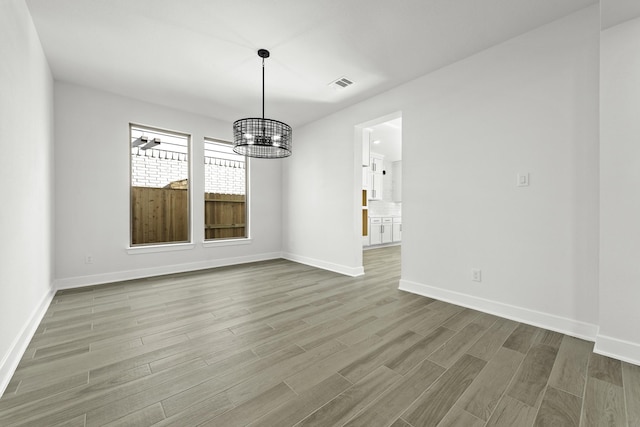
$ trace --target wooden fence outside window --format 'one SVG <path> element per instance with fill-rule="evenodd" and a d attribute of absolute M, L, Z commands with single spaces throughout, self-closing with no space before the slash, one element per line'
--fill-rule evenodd
<path fill-rule="evenodd" d="M 132 187 L 131 195 L 132 221 L 131 239 L 133 245 L 181 242 L 189 242 L 189 219 L 188 208 L 189 198 L 187 189 L 139 187 Z M 246 196 L 211 193 L 205 193 L 205 239 L 241 238 L 246 236 Z"/>

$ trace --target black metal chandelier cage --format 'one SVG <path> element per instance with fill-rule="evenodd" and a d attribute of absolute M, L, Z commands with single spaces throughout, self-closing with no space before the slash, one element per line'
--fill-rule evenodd
<path fill-rule="evenodd" d="M 262 59 L 262 118 L 246 118 L 235 121 L 233 125 L 234 137 L 234 146 L 233 151 L 241 155 L 257 158 L 281 158 L 291 156 L 292 130 L 290 126 L 280 121 L 264 118 L 264 77 L 265 73 L 264 60 L 270 56 L 269 50 L 261 49 L 257 53 Z"/>

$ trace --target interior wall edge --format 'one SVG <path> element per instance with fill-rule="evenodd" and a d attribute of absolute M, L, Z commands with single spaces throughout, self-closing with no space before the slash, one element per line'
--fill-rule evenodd
<path fill-rule="evenodd" d="M 30 342 L 48 309 L 55 294 L 54 288 L 52 286 L 32 312 L 27 321 L 22 327 L 11 345 L 9 349 L 0 362 L 0 398 L 2 397 L 14 373 Z"/>
<path fill-rule="evenodd" d="M 71 277 L 62 279 L 57 279 L 53 282 L 55 291 L 117 282 L 121 281 L 138 279 L 177 273 L 182 273 L 213 268 L 250 263 L 282 258 L 282 254 L 278 252 L 264 253 L 237 257 L 217 259 L 188 263 L 169 265 L 165 265 L 149 268 L 104 273 L 92 275 Z"/>
<path fill-rule="evenodd" d="M 290 261 L 295 262 L 330 271 L 352 277 L 356 277 L 364 275 L 364 266 L 353 267 L 329 262 L 291 253 L 283 253 L 282 258 Z"/>
<path fill-rule="evenodd" d="M 399 289 L 419 295 L 436 299 L 457 305 L 531 325 L 589 341 L 594 342 L 598 335 L 598 325 L 588 323 L 526 308 L 464 294 L 427 285 L 407 280 L 400 279 Z"/>

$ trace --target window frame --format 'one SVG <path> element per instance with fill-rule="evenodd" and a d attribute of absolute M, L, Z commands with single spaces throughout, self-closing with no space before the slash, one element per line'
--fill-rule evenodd
<path fill-rule="evenodd" d="M 250 169 L 250 157 L 235 154 L 240 157 L 244 157 L 244 174 L 245 202 L 244 211 L 245 219 L 244 236 L 211 238 L 206 238 L 206 215 L 203 210 L 203 222 L 202 226 L 203 234 L 203 246 L 207 247 L 216 246 L 226 246 L 231 245 L 246 244 L 251 242 L 250 211 L 250 189 L 249 185 Z M 203 161 L 206 161 L 206 149 L 207 143 L 221 144 L 233 147 L 233 142 L 218 138 L 210 137 L 203 137 Z M 205 209 L 206 202 L 204 197 L 206 193 L 206 166 L 202 174 L 204 191 L 203 194 L 203 209 Z"/>
<path fill-rule="evenodd" d="M 140 253 L 151 253 L 178 250 L 186 250 L 194 248 L 193 237 L 193 172 L 192 164 L 193 160 L 193 153 L 192 134 L 185 132 L 170 129 L 130 122 L 129 125 L 129 140 L 128 144 L 129 168 L 129 201 L 128 205 L 129 215 L 129 234 L 127 251 L 131 254 Z M 133 160 L 132 148 L 133 133 L 134 129 L 173 137 L 186 138 L 187 182 L 187 204 L 186 208 L 187 228 L 187 240 L 161 242 L 147 243 L 133 243 Z"/>

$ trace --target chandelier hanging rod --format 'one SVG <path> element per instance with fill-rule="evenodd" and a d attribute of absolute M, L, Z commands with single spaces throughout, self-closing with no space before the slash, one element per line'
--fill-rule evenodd
<path fill-rule="evenodd" d="M 265 58 L 268 58 L 270 55 L 269 51 L 265 49 L 260 49 L 258 50 L 258 54 L 262 59 L 262 119 L 266 118 L 265 117 Z"/>

